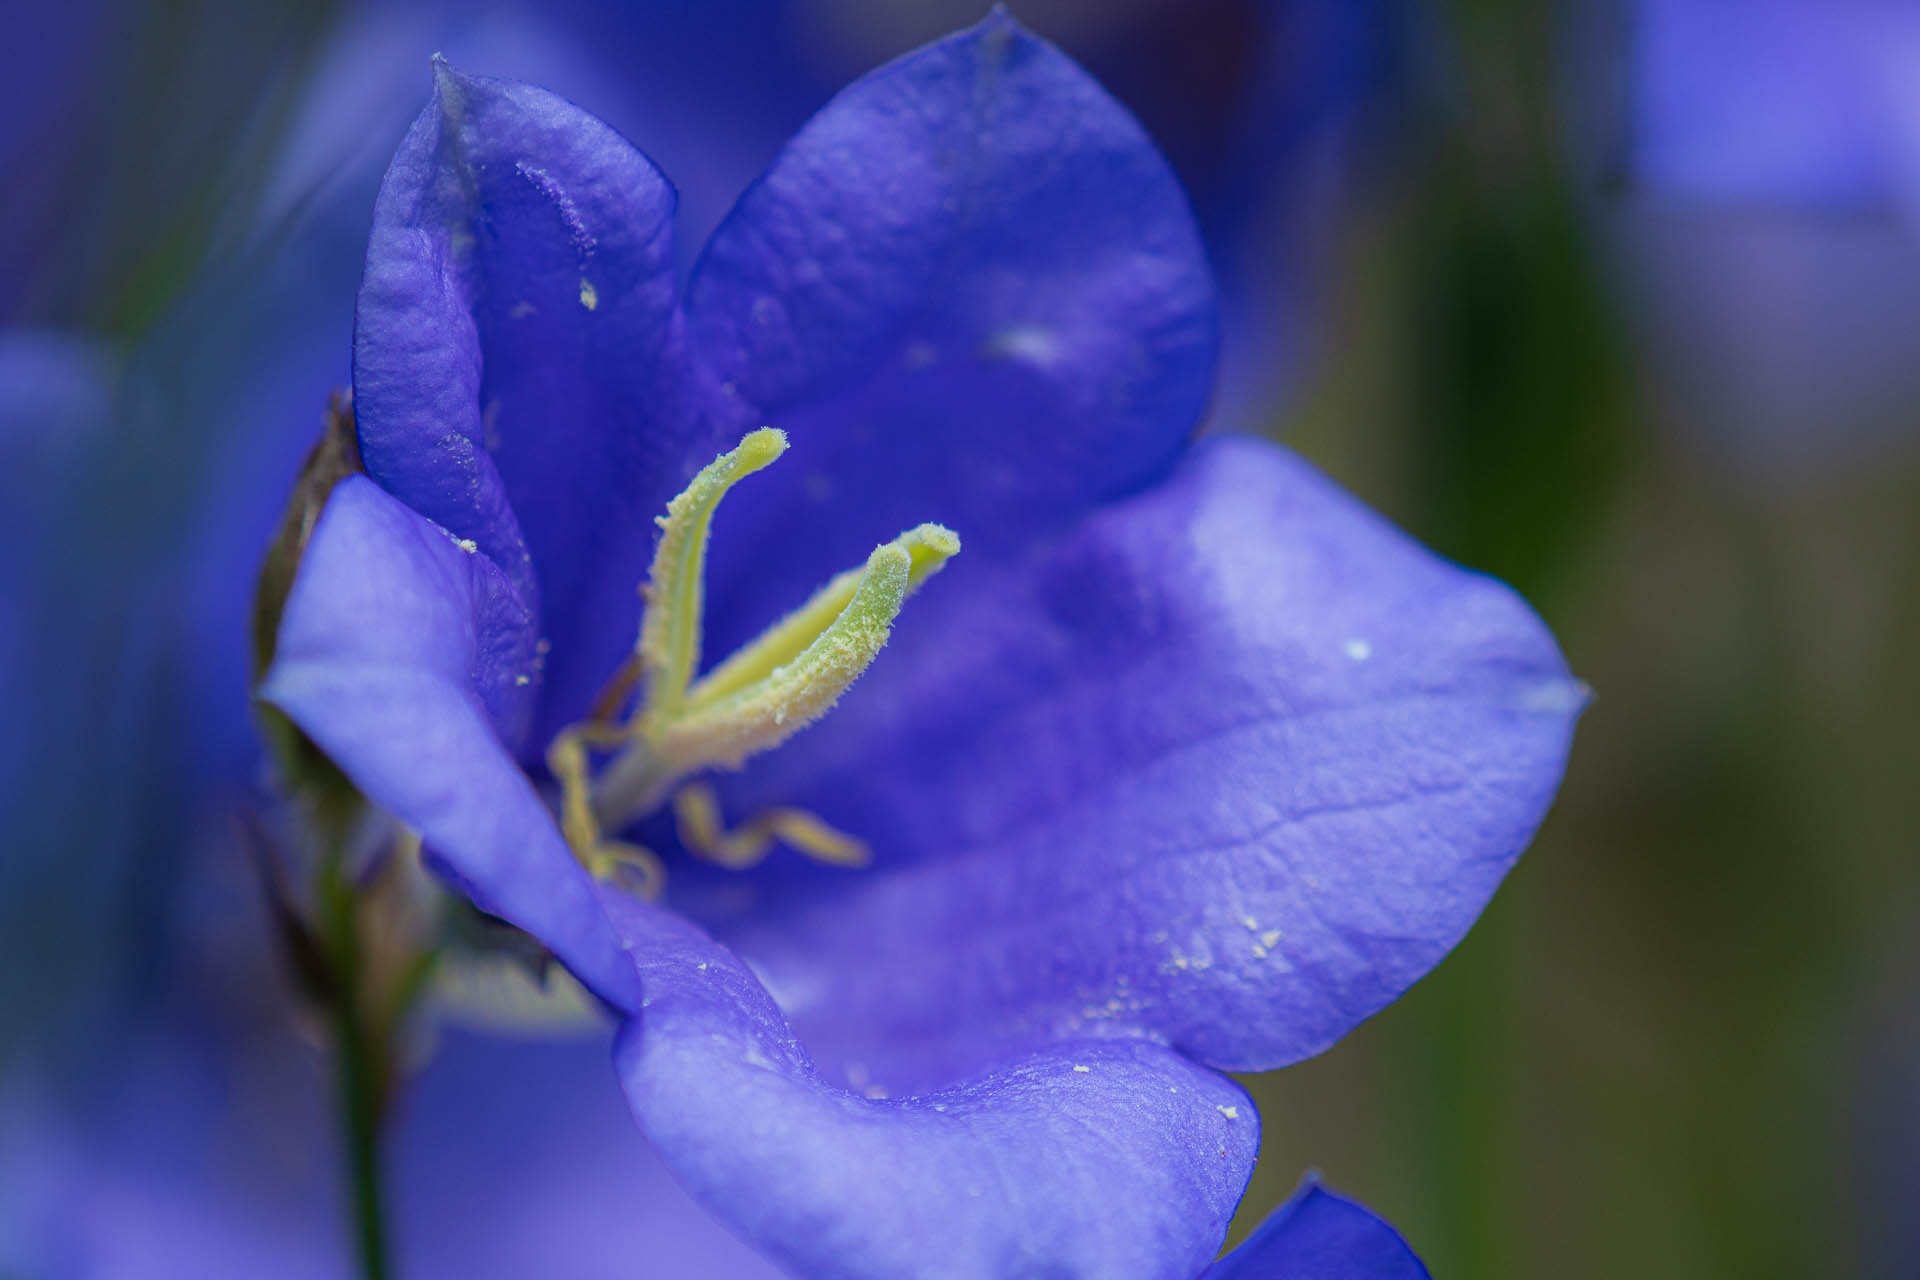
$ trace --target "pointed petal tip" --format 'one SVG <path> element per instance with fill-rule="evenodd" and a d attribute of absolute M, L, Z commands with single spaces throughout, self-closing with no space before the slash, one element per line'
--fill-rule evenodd
<path fill-rule="evenodd" d="M 1518 704 L 1520 709 L 1527 712 L 1577 719 L 1593 702 L 1593 690 L 1589 684 L 1569 674 L 1546 678 L 1525 686 L 1518 691 Z"/>
<path fill-rule="evenodd" d="M 511 86 L 513 82 L 471 72 L 451 62 L 443 52 L 437 51 L 428 60 L 433 81 L 433 102 L 439 107 L 442 118 L 450 124 L 456 123 L 456 117 L 465 114 L 467 102 L 477 93 L 489 89 L 496 91 Z"/>
<path fill-rule="evenodd" d="M 441 121 L 451 124 L 460 111 L 472 78 L 455 67 L 442 52 L 437 51 L 429 58 L 429 69 L 432 82 L 431 99 L 427 110 L 437 115 Z"/>
<path fill-rule="evenodd" d="M 997 0 L 990 7 L 985 16 L 975 25 L 974 30 L 981 33 L 998 30 L 1007 30 L 1016 31 L 1023 30 L 1020 23 L 1011 14 L 1005 4 Z"/>
<path fill-rule="evenodd" d="M 1006 9 L 1003 3 L 995 3 L 985 16 L 972 27 L 957 34 L 960 39 L 979 40 L 998 54 L 1018 41 L 1031 40 L 1038 38 Z"/>

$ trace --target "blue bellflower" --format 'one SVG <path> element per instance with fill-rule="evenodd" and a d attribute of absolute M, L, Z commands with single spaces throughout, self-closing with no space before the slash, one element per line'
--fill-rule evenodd
<path fill-rule="evenodd" d="M 549 92 L 436 67 L 435 97 L 400 147 L 378 201 L 358 308 L 352 388 L 365 473 L 340 482 L 314 526 L 261 691 L 424 845 L 430 864 L 481 908 L 533 934 L 621 1020 L 616 1066 L 638 1124 L 691 1195 L 774 1261 L 806 1276 L 1069 1274 L 1193 1278 L 1215 1254 L 1258 1147 L 1254 1108 L 1222 1071 L 1270 1069 L 1319 1052 L 1426 972 L 1465 933 L 1550 804 L 1583 695 L 1540 621 L 1504 587 L 1436 560 L 1275 445 L 1226 435 L 1191 444 L 1209 389 L 1217 328 L 1207 264 L 1182 191 L 1136 122 L 1061 54 L 1000 15 L 857 81 L 801 130 L 713 235 L 683 292 L 673 275 L 672 188 L 624 138 Z M 1311 1188 L 1273 1234 L 1286 1238 L 1350 1211 Z M 700 650 L 733 656 L 701 673 Z"/>

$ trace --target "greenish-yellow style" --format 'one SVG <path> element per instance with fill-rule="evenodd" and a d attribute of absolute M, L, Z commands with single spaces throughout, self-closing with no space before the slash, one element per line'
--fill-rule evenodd
<path fill-rule="evenodd" d="M 635 654 L 596 706 L 595 717 L 560 732 L 548 750 L 548 765 L 562 786 L 561 825 L 568 842 L 587 867 L 602 878 L 620 877 L 641 892 L 656 896 L 665 879 L 658 857 L 643 848 L 601 838 L 601 832 L 625 827 L 672 802 L 682 841 L 693 852 L 732 867 L 752 865 L 777 841 L 837 865 L 862 865 L 868 854 L 862 842 L 797 809 L 773 809 L 731 832 L 722 828 L 712 788 L 688 780 L 705 769 L 738 767 L 748 758 L 777 746 L 824 716 L 879 655 L 906 599 L 961 549 L 958 535 L 938 524 L 922 524 L 875 548 L 864 564 L 837 574 L 800 606 L 695 682 L 700 660 L 706 554 L 714 512 L 735 483 L 775 462 L 789 447 L 785 432 L 761 427 L 703 469 L 658 519 L 661 534 L 643 591 L 646 606 Z M 589 747 L 616 753 L 597 778 L 590 776 Z M 637 680 L 643 691 L 626 720 L 616 718 Z"/>

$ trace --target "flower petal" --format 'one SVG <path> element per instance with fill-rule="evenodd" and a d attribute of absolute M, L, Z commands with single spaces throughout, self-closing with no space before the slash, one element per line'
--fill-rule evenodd
<path fill-rule="evenodd" d="M 552 94 L 523 84 L 464 75 L 437 62 L 435 94 L 395 157 L 377 205 L 358 311 L 353 382 L 368 473 L 413 508 L 480 546 L 530 600 L 536 577 L 542 625 L 553 646 L 533 743 L 579 713 L 634 640 L 653 518 L 711 450 L 689 374 L 671 264 L 672 190 L 647 159 L 607 126 Z"/>
<path fill-rule="evenodd" d="M 621 1006 L 638 998 L 633 975 L 595 901 L 591 880 L 568 851 L 546 809 L 503 745 L 497 728 L 523 717 L 536 648 L 525 608 L 497 567 L 363 478 L 351 476 L 336 487 L 315 528 L 284 612 L 275 659 L 259 695 L 289 715 L 374 802 L 420 834 L 438 868 L 483 908 L 533 933 L 599 996 Z"/>
<path fill-rule="evenodd" d="M 959 530 L 973 564 L 1009 551 L 1165 470 L 1198 420 L 1208 392 L 1215 348 L 1213 287 L 1189 208 L 1174 176 L 1136 121 L 1068 58 L 997 11 L 977 26 L 898 60 L 846 88 L 798 134 L 715 234 L 696 268 L 687 306 L 697 345 L 734 396 L 794 439 L 791 457 L 757 484 L 752 512 L 730 511 L 717 532 L 711 616 L 716 652 L 724 652 L 887 536 L 930 519 Z"/>
<path fill-rule="evenodd" d="M 957 1087 L 913 1099 L 862 1097 L 821 1079 L 768 994 L 733 955 L 674 914 L 609 891 L 607 909 L 632 950 L 646 995 L 641 1013 L 622 1031 L 615 1058 L 636 1117 L 686 1188 L 739 1234 L 793 1271 L 811 1277 L 1105 1275 L 1190 1280 L 1216 1251 L 1257 1149 L 1257 1117 L 1240 1088 L 1149 1042 L 1116 1040 L 1056 1046 Z"/>
<path fill-rule="evenodd" d="M 1220 1070 L 1270 1069 L 1319 1052 L 1418 979 L 1462 937 L 1530 838 L 1554 795 L 1583 696 L 1539 618 L 1502 585 L 1438 560 L 1275 445 L 1223 436 L 1202 444 L 1168 484 L 1097 515 L 1075 534 L 964 593 L 934 581 L 904 614 L 891 648 L 833 715 L 723 787 L 724 816 L 737 821 L 777 804 L 800 805 L 873 846 L 874 866 L 854 873 L 783 857 L 745 878 L 686 863 L 673 868 L 669 897 L 754 963 L 817 1055 L 859 1059 L 891 1090 L 925 1087 L 1027 1044 L 1100 1034 L 1150 1034 Z"/>
<path fill-rule="evenodd" d="M 1202 1280 L 1427 1280 L 1429 1273 L 1398 1233 L 1387 1223 L 1362 1205 L 1327 1190 L 1311 1174 L 1292 1197 L 1267 1217 L 1253 1235 L 1204 1273 Z"/>

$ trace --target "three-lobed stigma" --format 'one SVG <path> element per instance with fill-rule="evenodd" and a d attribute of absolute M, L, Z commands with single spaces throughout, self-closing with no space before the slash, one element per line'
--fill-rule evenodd
<path fill-rule="evenodd" d="M 564 729 L 548 748 L 548 766 L 561 787 L 560 819 L 563 833 L 581 861 L 602 879 L 618 877 L 645 896 L 657 896 L 665 878 L 659 858 L 638 846 L 603 839 L 601 832 L 621 829 L 672 802 L 681 840 L 690 851 L 726 866 L 747 867 L 763 858 L 776 840 L 822 861 L 849 867 L 866 863 L 866 845 L 799 810 L 780 807 L 731 832 L 722 828 L 713 789 L 687 780 L 707 768 L 736 768 L 820 719 L 878 656 L 907 597 L 960 551 L 958 535 L 938 524 L 922 524 L 875 548 L 864 564 L 838 574 L 798 608 L 697 680 L 704 602 L 704 569 L 713 513 L 734 484 L 778 459 L 789 445 L 785 432 L 762 427 L 701 470 L 658 520 L 661 533 L 642 594 L 646 604 L 636 652 L 596 702 L 592 718 Z M 614 758 L 594 779 L 587 749 L 615 750 Z M 642 693 L 624 721 L 618 715 L 638 683 Z"/>

